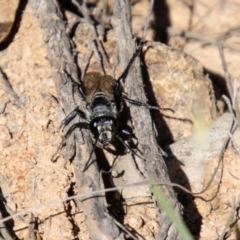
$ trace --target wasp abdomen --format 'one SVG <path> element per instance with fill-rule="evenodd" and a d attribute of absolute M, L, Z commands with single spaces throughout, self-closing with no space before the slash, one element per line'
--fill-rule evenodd
<path fill-rule="evenodd" d="M 93 119 L 97 117 L 106 116 L 116 117 L 116 112 L 117 112 L 116 108 L 116 104 L 112 101 L 107 98 L 104 94 L 99 94 L 98 92 L 97 96 L 95 96 L 90 106 L 91 116 L 92 120 Z"/>

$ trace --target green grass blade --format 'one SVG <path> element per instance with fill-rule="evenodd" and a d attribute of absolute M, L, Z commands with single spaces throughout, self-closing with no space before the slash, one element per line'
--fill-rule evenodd
<path fill-rule="evenodd" d="M 153 180 L 150 182 L 152 190 L 155 195 L 157 201 L 162 207 L 166 212 L 170 220 L 172 221 L 179 233 L 182 238 L 182 239 L 187 240 L 194 240 L 194 239 L 189 230 L 182 219 L 180 217 L 174 210 L 162 190 L 161 186 L 157 184 L 157 182 Z"/>

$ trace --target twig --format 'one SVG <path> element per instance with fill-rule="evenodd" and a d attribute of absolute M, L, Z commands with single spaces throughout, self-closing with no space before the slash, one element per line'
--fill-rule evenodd
<path fill-rule="evenodd" d="M 235 120 L 236 120 L 235 115 L 234 117 L 234 112 L 233 107 L 230 100 L 226 95 L 222 95 L 222 97 L 226 103 L 228 107 L 229 111 Z"/>
<path fill-rule="evenodd" d="M 223 49 L 222 43 L 218 42 L 218 48 L 222 64 L 222 67 L 224 71 L 226 83 L 227 83 L 227 87 L 230 95 L 231 101 L 233 100 L 233 86 L 231 77 L 229 73 L 225 58 L 224 54 Z"/>
<path fill-rule="evenodd" d="M 75 108 L 74 104 L 73 89 L 73 81 L 78 82 L 78 71 L 72 51 L 71 43 L 69 37 L 66 33 L 66 27 L 63 20 L 63 16 L 58 5 L 58 1 L 54 0 L 30 0 L 34 13 L 38 19 L 43 32 L 43 38 L 48 52 L 48 56 L 52 69 L 52 74 L 60 101 L 66 113 L 68 114 Z M 93 198 L 89 198 L 82 202 L 76 201 L 78 207 L 82 208 L 86 217 L 88 218 L 85 219 L 89 234 L 92 240 L 99 239 L 102 235 L 106 239 L 121 239 L 120 235 L 120 231 L 115 224 L 113 219 L 109 214 L 104 201 L 105 196 L 100 195 Z M 72 162 L 77 189 L 78 193 L 95 190 L 100 188 L 102 179 L 101 179 L 96 162 L 92 164 L 88 171 L 82 172 L 88 158 L 88 154 L 92 148 L 92 142 L 89 133 L 83 130 L 83 131 L 74 131 L 74 137 L 76 141 L 76 153 Z M 78 104 L 81 109 L 85 109 L 85 103 L 80 100 Z M 91 156 L 95 159 L 95 153 Z"/>
<path fill-rule="evenodd" d="M 228 69 L 225 58 L 222 44 L 219 41 L 218 43 L 218 47 L 221 60 L 223 69 L 224 70 L 225 78 L 227 85 L 228 91 L 231 99 L 232 107 L 233 105 L 234 114 L 237 120 L 238 126 L 240 126 L 240 111 L 239 111 L 237 98 L 233 85 L 231 77 L 229 72 Z"/>
<path fill-rule="evenodd" d="M 239 195 L 237 202 L 234 196 L 233 200 L 232 209 L 227 225 L 224 228 L 222 232 L 221 237 L 220 236 L 219 240 L 224 240 L 231 236 L 233 229 L 237 223 L 238 219 L 239 221 L 239 215 L 240 201 L 240 197 Z"/>
<path fill-rule="evenodd" d="M 104 68 L 103 64 L 102 63 L 101 56 L 98 51 L 98 45 L 96 40 L 94 40 L 92 46 L 93 44 L 94 53 L 96 57 L 99 64 L 101 70 L 101 74 L 104 75 L 106 74 Z"/>
<path fill-rule="evenodd" d="M 233 134 L 231 133 L 229 133 L 229 137 L 230 137 L 234 148 L 236 152 L 240 155 L 240 149 L 237 143 L 234 138 Z"/>
<path fill-rule="evenodd" d="M 154 0 L 151 0 L 150 3 L 149 9 L 148 10 L 147 17 L 146 19 L 144 28 L 141 40 L 142 43 L 145 39 L 147 34 L 147 31 L 149 27 L 150 22 L 150 18 L 152 14 L 154 4 Z"/>
<path fill-rule="evenodd" d="M 205 172 L 206 168 L 211 170 L 210 180 L 207 178 L 207 183 L 204 187 L 204 189 L 199 192 L 194 192 L 194 194 L 200 194 L 207 190 L 212 183 L 214 178 L 217 183 L 216 183 L 218 190 L 213 192 L 219 193 L 218 192 L 219 187 L 222 180 L 222 173 L 223 169 L 222 165 L 224 152 L 228 145 L 230 140 L 229 133 L 233 133 L 237 128 L 238 126 L 230 113 L 226 113 L 216 121 L 206 132 L 207 139 L 207 144 L 202 147 L 196 139 L 199 135 L 197 133 L 183 140 L 177 142 L 169 146 L 169 149 L 165 149 L 169 155 L 169 167 L 173 181 L 179 181 L 176 179 L 182 178 L 180 173 L 179 177 L 176 174 L 179 173 L 179 160 L 181 163 L 181 167 L 184 174 L 184 179 L 186 175 L 186 177 L 193 187 L 199 184 L 199 181 L 205 176 Z M 217 163 L 210 167 L 213 158 L 217 158 Z M 197 175 L 193 173 L 195 169 L 200 169 Z M 216 173 L 221 171 L 218 179 L 216 179 Z M 188 156 L 190 151 L 192 153 Z M 195 162 L 192 162 L 194 158 Z M 210 201 L 211 199 L 205 200 Z"/>
<path fill-rule="evenodd" d="M 107 57 L 105 52 L 99 39 L 98 40 L 98 35 L 96 27 L 94 27 L 94 24 L 90 17 L 89 12 L 86 5 L 86 1 L 84 0 L 83 0 L 81 6 L 77 0 L 73 0 L 73 2 L 78 9 L 83 13 L 85 19 L 89 24 L 91 27 L 93 31 L 95 40 L 97 44 L 98 50 L 99 50 L 101 55 L 103 58 L 104 62 L 106 65 L 109 71 L 111 76 L 113 76 L 113 71 Z"/>
<path fill-rule="evenodd" d="M 227 136 L 224 142 L 220 152 L 219 155 L 218 159 L 218 163 L 212 175 L 205 188 L 199 192 L 195 193 L 192 194 L 196 195 L 195 194 L 199 195 L 203 193 L 209 188 L 215 177 L 217 173 L 223 158 L 223 155 L 226 149 L 229 142 L 230 138 L 231 137 Z M 236 123 L 234 126 L 234 120 L 232 120 L 231 127 L 231 128 L 229 132 L 232 133 L 237 129 L 238 125 Z M 211 201 L 215 197 L 214 195 L 211 199 L 210 199 L 206 201 Z M 220 178 L 220 181 L 218 185 L 218 190 L 220 185 L 221 180 L 221 176 Z M 221 174 L 222 176 L 222 172 L 221 170 Z M 216 194 L 218 191 L 217 189 L 217 191 Z"/>
<path fill-rule="evenodd" d="M 29 221 L 28 234 L 28 238 L 26 239 L 30 240 L 34 240 L 36 239 L 35 236 L 35 227 L 34 216 L 32 212 L 29 213 L 30 217 Z"/>
<path fill-rule="evenodd" d="M 234 114 L 233 105 L 235 104 L 235 100 L 231 106 L 231 103 L 228 97 L 224 95 L 222 96 L 225 101 L 227 104 L 229 111 L 233 117 L 234 121 L 238 121 L 237 120 Z M 232 132 L 229 132 L 229 137 L 230 137 L 232 142 L 235 149 L 238 153 L 239 155 L 240 153 L 240 151 L 237 145 L 237 144 L 234 139 L 233 134 Z M 236 92 L 234 89 L 234 94 L 233 92 L 234 98 L 232 99 L 236 99 L 237 95 L 236 97 Z M 234 80 L 234 84 L 235 86 L 235 82 Z M 235 87 L 234 88 L 235 90 Z"/>
<path fill-rule="evenodd" d="M 235 78 L 233 81 L 233 101 L 232 105 L 233 109 L 236 109 L 237 105 L 237 91 L 238 93 L 237 87 L 237 83 Z"/>
<path fill-rule="evenodd" d="M 0 235 L 0 240 L 12 240 L 14 239 L 10 234 L 7 228 L 6 229 L 6 224 L 3 223 L 6 221 L 3 221 L 4 219 L 2 215 L 2 213 L 0 210 L 0 233 L 1 237 Z"/>
<path fill-rule="evenodd" d="M 81 66 L 81 79 L 83 79 L 86 73 L 86 71 L 88 67 L 90 61 L 93 54 L 93 52 L 94 51 L 90 50 L 92 46 L 93 42 L 92 41 L 88 44 L 87 51 L 87 52 L 83 59 Z"/>
<path fill-rule="evenodd" d="M 15 100 L 18 105 L 23 109 L 24 109 L 27 116 L 32 123 L 36 128 L 39 128 L 39 125 L 35 120 L 31 114 L 28 110 L 26 110 L 24 105 L 17 94 L 16 93 L 13 88 L 9 81 L 7 79 L 0 66 L 0 80 L 2 81 L 4 85 L 3 90 L 7 93 L 11 95 Z"/>
<path fill-rule="evenodd" d="M 240 30 L 240 28 L 238 24 L 236 24 L 236 27 L 233 27 L 229 29 L 225 32 L 220 35 L 217 39 L 219 40 L 217 41 L 222 41 L 227 39 L 228 38 L 232 36 L 239 36 Z"/>
<path fill-rule="evenodd" d="M 40 173 L 35 173 L 34 176 L 32 176 L 30 177 L 31 181 L 31 185 L 32 199 L 35 195 L 35 191 L 36 185 L 35 180 L 36 182 L 36 178 L 39 174 Z"/>
<path fill-rule="evenodd" d="M 179 36 L 187 39 L 191 39 L 202 42 L 204 44 L 217 45 L 219 41 L 218 39 L 222 37 L 221 36 L 216 39 L 212 39 L 198 32 L 189 30 L 180 30 L 172 27 L 168 27 L 167 29 L 168 35 L 172 37 L 177 36 Z M 235 47 L 235 45 L 227 43 L 223 43 L 224 47 L 229 49 L 232 50 L 236 51 L 240 51 L 240 49 Z"/>
<path fill-rule="evenodd" d="M 118 226 L 132 238 L 130 239 L 137 240 L 139 239 L 135 237 L 130 231 L 126 229 L 127 228 L 123 226 L 125 225 L 123 225 L 117 221 L 115 220 L 116 225 Z"/>
<path fill-rule="evenodd" d="M 24 107 L 24 105 L 21 101 L 19 97 L 13 89 L 10 83 L 5 76 L 5 75 L 0 67 L 0 78 L 4 85 L 4 86 L 3 90 L 12 96 L 20 107 Z"/>
<path fill-rule="evenodd" d="M 135 107 L 131 107 L 130 111 L 134 128 L 135 134 L 139 142 L 139 149 L 142 151 L 144 159 L 148 159 L 145 162 L 141 161 L 138 162 L 144 166 L 142 167 L 146 169 L 149 179 L 154 179 L 158 182 L 170 182 L 165 163 L 161 155 L 158 150 L 158 145 L 155 137 L 150 114 L 148 110 Z M 130 60 L 136 51 L 135 46 L 135 42 L 132 35 L 131 28 L 131 15 L 129 1 L 123 1 L 113 0 L 114 12 L 112 22 L 120 51 L 119 53 L 121 69 L 124 71 Z M 143 80 L 141 75 L 140 62 L 138 57 L 136 57 L 134 65 L 130 68 L 125 81 L 125 85 L 128 90 L 128 97 L 142 102 L 146 102 L 146 97 L 143 90 Z M 161 220 L 161 225 L 158 238 L 162 234 L 166 235 L 166 239 L 175 239 L 179 236 L 165 212 L 161 211 L 158 216 Z M 180 205 L 177 201 L 174 191 L 171 186 L 164 186 L 163 189 L 165 194 L 174 208 L 176 212 L 180 214 Z M 154 4 L 152 0 L 150 4 Z"/>
<path fill-rule="evenodd" d="M 40 209 L 49 207 L 50 206 L 58 204 L 56 203 L 61 203 L 69 201 L 75 199 L 79 199 L 82 201 L 84 201 L 93 197 L 97 197 L 106 193 L 116 191 L 121 191 L 122 189 L 134 187 L 133 188 L 139 187 L 137 186 L 149 185 L 149 181 L 144 181 L 140 182 L 132 183 L 116 187 L 109 188 L 92 191 L 85 193 L 78 194 L 74 196 L 68 197 L 61 199 L 57 199 L 53 201 L 36 206 L 29 208 L 14 214 L 1 220 L 0 219 L 0 223 L 2 223 L 14 218 L 21 216 L 30 212 L 36 213 L 35 212 Z M 177 187 L 190 194 L 192 194 L 192 192 L 180 185 L 175 183 L 165 182 L 158 182 L 155 184 L 159 185 Z M 199 198 L 205 201 L 207 201 L 200 196 L 196 196 L 194 193 L 194 196 Z"/>

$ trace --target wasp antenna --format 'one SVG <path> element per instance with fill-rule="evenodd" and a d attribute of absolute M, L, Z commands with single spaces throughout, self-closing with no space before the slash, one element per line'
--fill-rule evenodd
<path fill-rule="evenodd" d="M 81 96 L 85 101 L 86 99 L 86 98 L 85 94 L 83 90 L 82 84 L 78 82 L 75 81 L 69 73 L 65 70 L 64 71 L 64 72 L 68 77 L 71 81 L 73 85 L 73 86 L 77 86 L 78 88 L 78 90 Z"/>
<path fill-rule="evenodd" d="M 170 111 L 174 113 L 176 112 L 173 109 L 169 108 L 162 108 L 157 106 L 153 106 L 146 103 L 144 103 L 134 100 L 130 99 L 126 97 L 122 97 L 122 101 L 123 100 L 131 104 L 138 106 L 143 106 L 148 108 L 151 109 L 159 110 Z"/>

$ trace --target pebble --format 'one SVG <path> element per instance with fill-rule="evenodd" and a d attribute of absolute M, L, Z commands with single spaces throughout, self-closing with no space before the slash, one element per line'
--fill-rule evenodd
<path fill-rule="evenodd" d="M 5 140 L 10 141 L 11 140 L 11 136 L 8 129 L 5 125 L 0 125 L 0 138 L 1 140 Z"/>
<path fill-rule="evenodd" d="M 147 225 L 149 229 L 153 232 L 156 232 L 159 228 L 159 226 L 157 222 L 153 220 L 151 220 L 147 222 Z"/>
<path fill-rule="evenodd" d="M 140 229 L 143 225 L 143 220 L 140 216 L 134 215 L 132 215 L 128 220 L 128 224 L 134 229 Z"/>
<path fill-rule="evenodd" d="M 8 102 L 0 102 L 0 114 L 4 113 L 7 103 Z"/>
<path fill-rule="evenodd" d="M 6 125 L 7 123 L 7 118 L 4 116 L 0 116 L 0 125 Z"/>
<path fill-rule="evenodd" d="M 8 140 L 6 140 L 0 139 L 0 148 L 7 148 L 11 146 L 11 142 Z"/>

